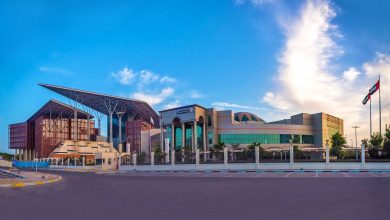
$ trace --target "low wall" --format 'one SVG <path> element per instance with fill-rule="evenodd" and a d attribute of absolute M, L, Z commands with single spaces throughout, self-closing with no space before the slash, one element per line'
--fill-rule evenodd
<path fill-rule="evenodd" d="M 1 160 L 0 161 L 0 167 L 10 167 L 8 168 L 12 167 L 12 162 L 11 161 Z"/>
<path fill-rule="evenodd" d="M 124 171 L 128 171 L 135 170 L 139 171 L 162 170 L 171 170 L 175 171 L 194 170 L 208 171 L 215 170 L 390 170 L 390 162 L 372 162 L 363 164 L 358 162 L 338 162 L 330 163 L 328 166 L 324 163 L 310 163 L 307 162 L 303 163 L 294 163 L 291 165 L 288 163 L 260 163 L 258 168 L 255 163 L 235 163 L 224 165 L 223 163 L 219 164 L 201 164 L 198 166 L 195 164 L 177 164 L 173 165 L 173 166 L 169 164 L 165 165 L 139 165 L 135 166 L 129 165 L 121 165 L 119 170 Z"/>
<path fill-rule="evenodd" d="M 49 166 L 49 162 L 45 162 L 41 161 L 42 162 L 32 161 L 13 161 L 12 164 L 13 167 L 20 168 L 48 168 Z"/>

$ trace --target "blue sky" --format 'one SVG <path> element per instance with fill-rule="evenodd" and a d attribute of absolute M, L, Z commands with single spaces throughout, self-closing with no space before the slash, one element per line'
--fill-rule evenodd
<path fill-rule="evenodd" d="M 55 98 L 68 103 L 66 99 L 40 87 L 36 83 L 46 83 L 116 95 L 142 99 L 151 103 L 156 110 L 183 105 L 197 103 L 208 107 L 254 112 L 267 121 L 285 118 L 294 113 L 303 112 L 313 113 L 323 111 L 345 119 L 345 132 L 351 137 L 351 124 L 360 124 L 361 137 L 367 136 L 367 108 L 360 104 L 369 86 L 375 82 L 379 71 L 383 77 L 383 100 L 390 98 L 388 86 L 390 81 L 390 19 L 388 13 L 389 1 L 376 1 L 374 5 L 366 1 L 289 1 L 273 0 L 135 1 L 0 1 L 0 105 L 0 152 L 8 148 L 8 124 L 24 121 L 49 99 Z M 389 121 L 389 103 L 384 100 L 384 124 Z M 378 116 L 374 107 L 374 119 Z"/>

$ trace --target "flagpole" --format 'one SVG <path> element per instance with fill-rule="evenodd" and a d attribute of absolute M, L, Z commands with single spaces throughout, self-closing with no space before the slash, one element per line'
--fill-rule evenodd
<path fill-rule="evenodd" d="M 379 124 L 380 128 L 379 130 L 380 134 L 382 134 L 381 131 L 381 95 L 380 90 L 381 92 L 380 74 L 379 77 Z"/>
<path fill-rule="evenodd" d="M 371 97 L 370 100 L 370 139 L 372 135 L 372 122 L 371 109 Z"/>

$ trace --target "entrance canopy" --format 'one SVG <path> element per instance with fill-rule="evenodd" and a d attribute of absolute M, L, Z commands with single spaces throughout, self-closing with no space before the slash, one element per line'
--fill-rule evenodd
<path fill-rule="evenodd" d="M 55 92 L 68 98 L 72 100 L 88 107 L 96 111 L 106 115 L 120 113 L 127 113 L 150 124 L 154 125 L 154 127 L 159 127 L 159 117 L 157 113 L 152 109 L 150 105 L 143 101 L 108 95 L 92 92 L 69 88 L 63 87 L 47 84 L 38 84 L 41 86 Z"/>

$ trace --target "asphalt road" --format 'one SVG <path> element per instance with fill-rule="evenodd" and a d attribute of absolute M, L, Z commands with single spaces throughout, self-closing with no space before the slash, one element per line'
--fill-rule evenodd
<path fill-rule="evenodd" d="M 93 220 L 108 219 L 156 219 L 160 220 L 193 219 L 199 220 L 214 219 L 317 219 L 390 219 L 390 177 L 359 177 L 355 178 L 337 177 L 316 178 L 310 177 L 292 177 L 288 178 L 278 177 L 255 178 L 251 177 L 214 177 L 147 175 L 99 175 L 88 173 L 60 173 L 64 178 L 61 182 L 39 186 L 15 189 L 5 188 L 0 188 L 0 220 L 35 219 L 39 220 L 50 219 L 58 220 L 89 219 Z"/>

